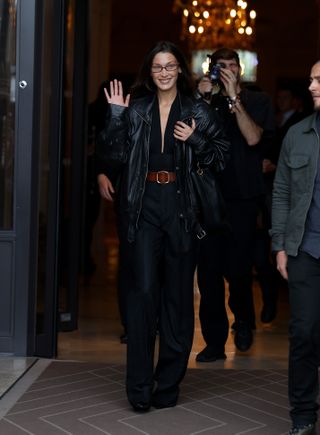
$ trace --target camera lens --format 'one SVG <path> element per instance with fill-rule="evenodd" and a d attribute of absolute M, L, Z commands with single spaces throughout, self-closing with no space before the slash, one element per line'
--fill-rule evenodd
<path fill-rule="evenodd" d="M 226 66 L 223 64 L 218 63 L 214 65 L 213 65 L 210 71 L 209 72 L 209 76 L 210 80 L 214 83 L 218 82 L 220 78 L 220 69 Z"/>
<path fill-rule="evenodd" d="M 211 81 L 215 81 L 219 79 L 220 75 L 220 67 L 218 65 L 214 65 L 212 69 L 209 74 L 209 77 Z"/>

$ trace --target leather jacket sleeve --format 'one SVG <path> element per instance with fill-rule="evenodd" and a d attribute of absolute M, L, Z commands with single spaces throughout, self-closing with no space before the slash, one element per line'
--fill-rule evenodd
<path fill-rule="evenodd" d="M 201 166 L 211 166 L 216 172 L 220 172 L 225 168 L 229 155 L 229 150 L 230 144 L 227 138 L 221 121 L 216 113 L 205 103 L 199 100 L 196 104 L 196 110 L 193 116 L 196 124 L 196 128 L 186 142 L 192 149 Z"/>
<path fill-rule="evenodd" d="M 105 127 L 98 136 L 96 144 L 96 154 L 98 165 L 105 168 L 105 171 L 108 171 L 108 167 L 111 165 L 113 171 L 121 169 L 122 165 L 126 162 L 127 158 L 129 144 L 128 137 L 129 122 L 127 114 L 129 108 L 119 105 L 111 104 L 107 114 Z"/>

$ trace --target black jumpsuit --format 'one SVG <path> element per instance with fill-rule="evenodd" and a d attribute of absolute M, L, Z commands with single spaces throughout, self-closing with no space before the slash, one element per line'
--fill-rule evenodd
<path fill-rule="evenodd" d="M 174 406 L 178 399 L 179 385 L 185 373 L 192 345 L 194 328 L 193 283 L 196 260 L 196 239 L 193 233 L 186 233 L 179 214 L 177 197 L 180 193 L 175 182 L 164 184 L 146 181 L 141 214 L 135 240 L 132 245 L 133 270 L 135 284 L 128 296 L 127 321 L 128 325 L 127 378 L 127 390 L 128 398 L 131 403 L 150 402 L 153 389 L 155 390 L 152 396 L 158 405 Z M 175 171 L 173 152 L 175 144 L 173 133 L 174 125 L 179 118 L 180 112 L 177 98 L 171 108 L 165 132 L 163 153 L 161 150 L 161 132 L 158 100 L 156 98 L 152 114 L 148 171 Z M 159 331 L 159 352 L 157 365 L 154 371 L 154 352 L 157 327 Z"/>

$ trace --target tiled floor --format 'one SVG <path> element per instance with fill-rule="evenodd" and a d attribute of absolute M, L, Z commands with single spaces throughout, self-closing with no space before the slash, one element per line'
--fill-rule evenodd
<path fill-rule="evenodd" d="M 181 395 L 178 405 L 174 409 L 152 410 L 145 414 L 137 414 L 130 407 L 125 399 L 124 374 L 124 366 L 96 363 L 52 362 L 39 378 L 0 422 L 0 433 L 8 435 L 31 434 L 75 434 L 92 435 L 97 434 L 131 435 L 135 434 L 166 435 L 217 434 L 221 435 L 242 434 L 263 434 L 276 435 L 285 434 L 289 425 L 286 390 L 287 378 L 285 369 L 254 370 L 190 369 L 181 387 Z"/>
<path fill-rule="evenodd" d="M 253 347 L 246 353 L 237 352 L 233 343 L 233 336 L 230 332 L 226 348 L 227 360 L 201 364 L 195 362 L 195 356 L 204 346 L 198 319 L 199 294 L 195 282 L 195 310 L 196 320 L 195 337 L 187 374 L 182 386 L 180 401 L 175 409 L 155 410 L 143 415 L 135 414 L 128 405 L 125 394 L 124 379 L 126 346 L 119 343 L 119 336 L 122 332 L 119 319 L 115 286 L 117 259 L 117 244 L 114 232 L 114 226 L 110 225 L 111 214 L 110 209 L 104 209 L 95 228 L 94 251 L 97 269 L 90 279 L 83 279 L 80 291 L 79 306 L 79 327 L 77 331 L 60 333 L 58 343 L 58 361 L 39 360 L 3 398 L 0 405 L 0 435 L 20 435 L 24 434 L 45 435 L 58 434 L 91 435 L 96 434 L 129 435 L 133 434 L 164 435 L 219 434 L 223 435 L 244 434 L 278 435 L 287 433 L 290 423 L 288 415 L 287 390 L 287 333 L 288 305 L 286 288 L 281 289 L 277 319 L 271 324 L 262 324 L 259 320 L 261 301 L 259 286 L 255 283 L 254 290 L 257 318 L 257 327 Z M 230 325 L 234 319 L 229 312 Z"/>

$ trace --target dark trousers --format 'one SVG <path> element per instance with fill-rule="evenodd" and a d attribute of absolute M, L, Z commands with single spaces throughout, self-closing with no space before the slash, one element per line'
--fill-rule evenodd
<path fill-rule="evenodd" d="M 228 335 L 228 322 L 225 305 L 224 290 L 224 277 L 229 282 L 229 306 L 235 316 L 236 321 L 243 321 L 254 327 L 255 317 L 252 290 L 252 256 L 256 225 L 258 202 L 254 200 L 234 200 L 226 202 L 227 210 L 227 219 L 231 228 L 223 234 L 209 235 L 201 240 L 198 261 L 198 281 L 201 297 L 199 314 L 203 336 L 207 344 L 219 352 L 223 352 Z"/>
<path fill-rule="evenodd" d="M 124 333 L 128 332 L 127 331 L 127 297 L 128 291 L 132 288 L 133 282 L 132 259 L 132 251 L 131 246 L 127 239 L 127 233 L 124 229 L 118 214 L 117 216 L 117 224 L 119 244 L 118 265 L 117 287 L 118 305 L 120 315 L 121 323 L 124 329 Z"/>
<path fill-rule="evenodd" d="M 258 209 L 258 201 L 254 200 L 235 200 L 233 201 L 228 201 L 228 218 L 231 228 L 230 232 L 227 239 L 227 265 L 226 278 L 229 284 L 229 305 L 235 317 L 236 321 L 242 321 L 251 326 L 255 326 L 255 316 L 252 289 L 253 273 L 252 275 L 253 260 L 252 255 L 254 243 Z"/>
<path fill-rule="evenodd" d="M 317 419 L 317 411 L 318 409 L 317 398 L 319 391 L 319 378 L 318 369 L 320 362 L 320 261 L 303 252 L 299 252 L 297 257 L 289 257 L 288 262 L 290 314 L 289 329 L 289 399 L 291 407 L 291 417 L 295 425 L 302 425 L 315 422 Z"/>
<path fill-rule="evenodd" d="M 87 178 L 85 202 L 85 207 L 84 234 L 84 271 L 89 274 L 93 272 L 93 261 L 91 253 L 91 246 L 93 238 L 93 230 L 99 215 L 100 208 L 101 198 L 98 186 L 96 179 L 96 175 L 93 171 L 93 163 L 92 156 L 87 157 Z"/>
<path fill-rule="evenodd" d="M 154 384 L 156 388 L 153 397 L 162 404 L 176 404 L 179 392 L 179 385 L 185 373 L 192 345 L 194 325 L 193 296 L 193 283 L 196 258 L 196 244 L 194 236 L 185 232 L 177 208 L 177 195 L 175 183 L 164 185 L 153 183 L 147 183 L 139 226 L 132 249 L 134 284 L 128 294 L 127 319 L 128 340 L 127 353 L 127 395 L 131 403 L 150 402 Z M 158 362 L 154 371 L 154 354 L 157 327 L 159 331 L 159 345 Z"/>
<path fill-rule="evenodd" d="M 271 241 L 267 228 L 258 228 L 256 232 L 253 256 L 253 261 L 255 269 L 257 273 L 257 278 L 261 289 L 263 302 L 264 306 L 270 307 L 272 309 L 276 310 L 279 284 L 279 275 L 271 259 L 270 248 Z"/>
<path fill-rule="evenodd" d="M 271 202 L 273 178 L 266 177 L 267 195 L 261 197 L 259 204 L 258 216 L 254 242 L 253 259 L 253 263 L 257 274 L 257 278 L 261 289 L 264 307 L 270 311 L 275 313 L 276 309 L 280 279 L 280 275 L 277 271 L 275 263 L 271 257 L 271 238 L 269 234 L 269 230 L 271 227 Z"/>
<path fill-rule="evenodd" d="M 199 310 L 199 316 L 202 334 L 206 344 L 212 348 L 216 354 L 223 354 L 225 345 L 228 335 L 229 325 L 225 302 L 224 267 L 225 256 L 223 255 L 224 245 L 224 238 L 220 235 L 213 235 L 209 234 L 201 240 L 198 258 L 197 275 L 199 289 L 201 296 Z"/>

